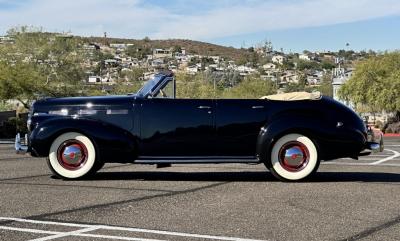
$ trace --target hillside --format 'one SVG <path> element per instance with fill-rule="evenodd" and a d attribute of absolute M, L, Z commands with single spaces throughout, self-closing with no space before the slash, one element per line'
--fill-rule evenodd
<path fill-rule="evenodd" d="M 143 39 L 141 40 L 130 39 L 110 38 L 105 39 L 101 37 L 90 37 L 86 39 L 92 42 L 104 43 L 106 41 L 109 43 L 131 43 L 137 46 L 145 46 L 151 48 L 162 48 L 166 49 L 169 48 L 178 47 L 185 48 L 188 53 L 193 54 L 197 54 L 207 56 L 216 56 L 216 55 L 232 60 L 239 60 L 250 53 L 245 49 L 240 49 L 213 44 L 199 41 L 178 39 L 158 40 Z"/>

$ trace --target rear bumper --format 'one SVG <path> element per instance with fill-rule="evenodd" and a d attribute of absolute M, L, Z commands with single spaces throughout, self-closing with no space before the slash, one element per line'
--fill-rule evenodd
<path fill-rule="evenodd" d="M 383 152 L 384 146 L 378 143 L 374 142 L 367 142 L 365 146 L 365 150 L 358 155 L 359 156 L 366 156 L 371 154 L 371 152 L 375 153 L 379 152 Z M 368 151 L 365 151 L 366 150 Z"/>
<path fill-rule="evenodd" d="M 28 138 L 27 134 L 25 135 L 24 140 L 24 144 L 22 143 L 20 134 L 19 132 L 16 136 L 15 141 L 15 149 L 17 154 L 26 154 L 28 152 L 29 148 L 27 144 L 28 144 Z"/>
<path fill-rule="evenodd" d="M 367 142 L 366 147 L 366 149 L 370 150 L 375 153 L 377 152 L 381 152 L 381 145 L 379 143 L 373 142 Z"/>

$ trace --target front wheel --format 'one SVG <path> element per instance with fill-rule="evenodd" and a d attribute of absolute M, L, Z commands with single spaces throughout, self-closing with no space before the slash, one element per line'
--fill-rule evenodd
<path fill-rule="evenodd" d="M 96 154 L 95 146 L 89 138 L 79 133 L 73 132 L 69 132 L 61 135 L 54 140 L 51 146 L 47 162 L 50 169 L 55 175 L 64 179 L 75 179 L 84 177 L 97 171 Z"/>
<path fill-rule="evenodd" d="M 271 173 L 280 180 L 289 181 L 297 181 L 303 179 L 316 172 L 319 165 L 318 153 L 315 145 L 311 139 L 301 134 L 289 134 L 280 138 L 274 145 L 272 149 L 270 158 L 271 162 Z"/>

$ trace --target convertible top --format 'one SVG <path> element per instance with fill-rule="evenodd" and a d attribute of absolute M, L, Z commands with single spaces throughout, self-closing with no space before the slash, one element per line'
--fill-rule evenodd
<path fill-rule="evenodd" d="M 290 93 L 287 93 L 272 95 L 262 97 L 259 99 L 264 99 L 282 101 L 289 101 L 308 100 L 317 100 L 321 99 L 322 96 L 320 92 L 314 92 L 310 93 L 306 92 L 294 92 Z"/>

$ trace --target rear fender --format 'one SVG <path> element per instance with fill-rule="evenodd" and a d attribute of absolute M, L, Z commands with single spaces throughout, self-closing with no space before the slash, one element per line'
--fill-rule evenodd
<path fill-rule="evenodd" d="M 320 139 L 325 137 L 329 135 L 320 120 L 316 120 L 312 118 L 306 117 L 297 117 L 295 118 L 289 117 L 282 118 L 276 119 L 266 124 L 261 130 L 258 137 L 257 142 L 257 158 L 263 163 L 270 167 L 270 155 L 273 146 L 276 141 L 281 137 L 287 134 L 296 133 L 304 135 L 308 137 L 313 141 L 316 146 L 319 153 L 320 153 L 319 146 L 318 144 Z"/>
<path fill-rule="evenodd" d="M 102 161 L 107 162 L 130 162 L 134 160 L 137 155 L 137 147 L 138 139 L 128 131 L 113 125 L 95 120 L 87 119 L 64 117 L 54 118 L 41 122 L 33 131 L 30 137 L 30 146 L 32 153 L 32 155 L 40 157 L 47 157 L 52 143 L 57 137 L 66 132 L 78 132 L 88 137 L 94 142 L 97 153 L 99 153 Z"/>

